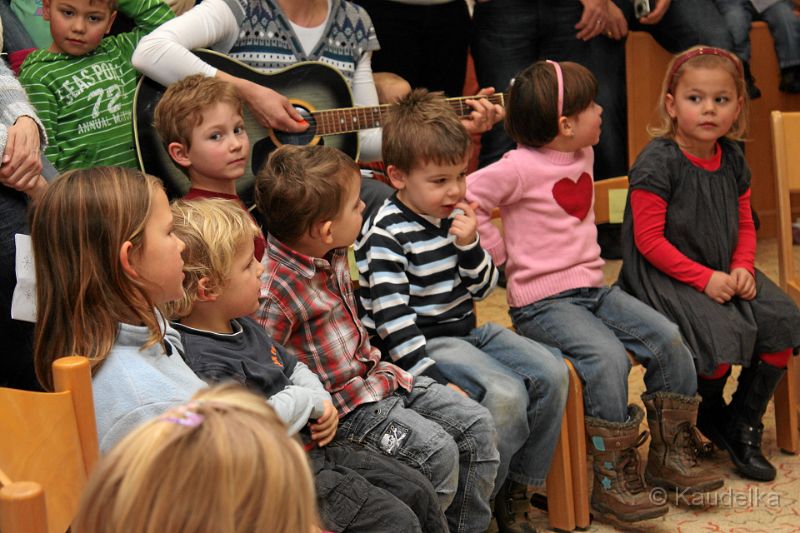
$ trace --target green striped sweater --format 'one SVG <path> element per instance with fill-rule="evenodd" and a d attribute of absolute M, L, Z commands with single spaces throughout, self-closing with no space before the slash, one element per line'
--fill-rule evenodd
<path fill-rule="evenodd" d="M 163 0 L 120 0 L 119 10 L 134 20 L 136 27 L 130 32 L 104 38 L 95 50 L 83 57 L 40 50 L 31 53 L 23 63 L 19 77 L 47 132 L 49 144 L 45 152 L 47 157 L 59 171 L 97 166 L 137 167 L 132 118 L 133 97 L 138 75 L 131 63 L 131 56 L 140 39 L 161 24 L 175 16 Z"/>

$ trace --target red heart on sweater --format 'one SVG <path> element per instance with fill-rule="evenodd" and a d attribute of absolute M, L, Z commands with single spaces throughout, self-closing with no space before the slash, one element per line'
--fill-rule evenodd
<path fill-rule="evenodd" d="M 585 218 L 591 208 L 593 193 L 593 182 L 591 176 L 584 171 L 576 182 L 566 177 L 561 179 L 554 184 L 552 191 L 553 196 L 557 204 L 563 208 L 568 214 L 582 220 Z"/>

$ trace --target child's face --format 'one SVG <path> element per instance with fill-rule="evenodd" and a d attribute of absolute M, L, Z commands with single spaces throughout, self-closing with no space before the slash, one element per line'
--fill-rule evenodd
<path fill-rule="evenodd" d="M 235 107 L 228 103 L 220 102 L 202 112 L 202 122 L 191 132 L 191 146 L 185 153 L 190 176 L 193 180 L 197 178 L 208 180 L 229 182 L 239 179 L 244 173 L 249 160 L 250 150 L 249 138 L 245 130 L 243 118 Z"/>
<path fill-rule="evenodd" d="M 90 2 L 90 0 L 43 0 L 43 17 L 50 22 L 50 28 L 53 41 L 48 51 L 68 54 L 74 56 L 83 56 L 94 50 L 100 43 L 102 39 L 110 30 L 116 15 L 116 11 L 111 11 L 107 3 L 100 1 Z"/>
<path fill-rule="evenodd" d="M 665 105 L 668 114 L 675 121 L 676 131 L 675 137 L 680 146 L 700 156 L 708 155 L 719 138 L 727 134 L 737 119 L 742 108 L 743 100 L 737 93 L 736 84 L 731 74 L 723 68 L 698 68 L 687 66 L 671 94 L 666 94 Z"/>
<path fill-rule="evenodd" d="M 464 199 L 466 193 L 467 155 L 462 161 L 454 164 L 439 164 L 432 162 L 416 165 L 408 174 L 394 167 L 389 172 L 393 185 L 399 189 L 398 198 L 415 213 L 438 218 L 446 218 L 450 216 L 456 204 Z"/>
<path fill-rule="evenodd" d="M 593 101 L 591 105 L 573 117 L 573 129 L 574 135 L 573 140 L 575 145 L 581 148 L 596 145 L 600 139 L 602 120 L 601 116 L 603 109 L 599 104 Z"/>
<path fill-rule="evenodd" d="M 130 262 L 140 277 L 145 281 L 148 294 L 156 305 L 179 299 L 183 296 L 182 283 L 184 279 L 182 253 L 186 245 L 173 233 L 173 216 L 166 196 L 163 191 L 158 191 L 154 198 L 151 212 L 144 229 L 143 246 L 131 255 Z"/>
<path fill-rule="evenodd" d="M 331 227 L 331 231 L 333 239 L 332 248 L 340 248 L 350 246 L 355 240 L 359 233 L 363 220 L 362 214 L 365 207 L 364 203 L 360 197 L 360 175 L 355 175 L 348 185 L 347 192 L 345 196 L 343 205 L 336 217 L 332 222 Z"/>
<path fill-rule="evenodd" d="M 234 258 L 231 271 L 220 294 L 214 303 L 228 320 L 250 315 L 258 311 L 261 282 L 260 277 L 264 270 L 262 264 L 254 258 L 254 241 L 250 241 L 239 248 Z"/>

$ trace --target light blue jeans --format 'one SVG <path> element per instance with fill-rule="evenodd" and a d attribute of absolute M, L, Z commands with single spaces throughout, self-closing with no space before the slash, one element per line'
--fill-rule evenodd
<path fill-rule="evenodd" d="M 495 444 L 497 437 L 491 416 L 485 408 L 473 401 L 425 376 L 415 378 L 411 393 L 397 392 L 377 402 L 362 405 L 340 420 L 336 438 L 360 443 L 369 448 L 397 459 L 417 469 L 431 480 L 445 514 L 451 532 L 486 532 L 491 519 L 490 498 L 500 459 Z"/>
<path fill-rule="evenodd" d="M 662 315 L 644 303 L 615 286 L 568 290 L 521 308 L 511 308 L 510 314 L 517 330 L 526 336 L 558 348 L 571 360 L 583 382 L 586 415 L 620 423 L 627 419 L 628 390 L 628 376 L 631 366 L 626 349 L 645 367 L 644 382 L 648 393 L 663 391 L 694 396 L 697 387 L 696 374 L 692 353 L 682 340 L 678 327 Z"/>
<path fill-rule="evenodd" d="M 780 68 L 786 68 L 800 64 L 800 20 L 793 12 L 792 2 L 786 0 L 782 0 L 771 6 L 759 14 L 749 0 L 715 0 L 718 9 L 723 16 L 727 26 L 733 38 L 733 51 L 744 61 L 751 61 L 751 45 L 749 36 L 752 20 L 763 20 L 768 24 L 770 32 L 773 38 Z"/>
<path fill-rule="evenodd" d="M 492 416 L 497 430 L 500 461 L 495 487 L 495 495 L 507 476 L 520 483 L 538 487 L 543 486 L 560 432 L 561 420 L 567 397 L 568 373 L 560 352 L 546 347 L 496 324 L 490 323 L 474 329 L 467 337 L 440 337 L 427 340 L 426 349 L 429 356 L 434 359 L 440 372 L 488 409 Z"/>

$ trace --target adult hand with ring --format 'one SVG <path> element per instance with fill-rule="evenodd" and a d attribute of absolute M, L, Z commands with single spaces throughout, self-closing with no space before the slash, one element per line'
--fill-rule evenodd
<path fill-rule="evenodd" d="M 576 38 L 587 41 L 603 33 L 609 14 L 609 0 L 581 0 L 584 9 L 581 18 L 575 27 L 578 31 Z"/>

